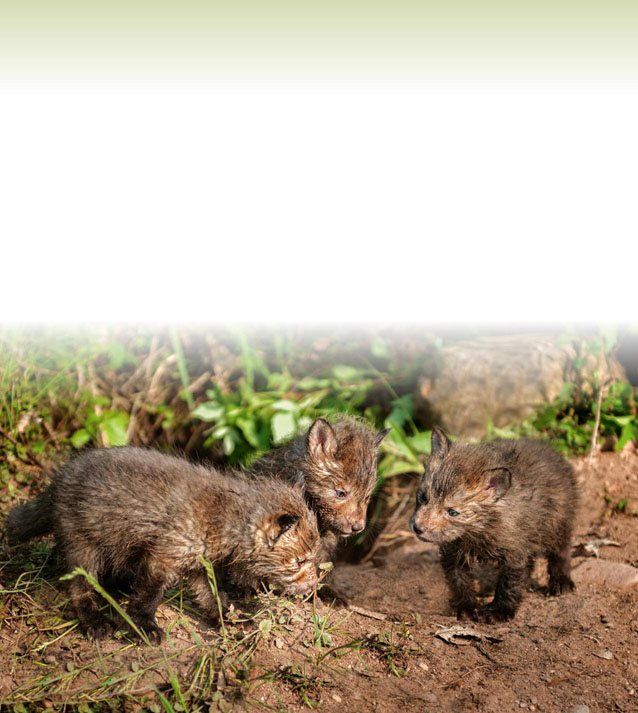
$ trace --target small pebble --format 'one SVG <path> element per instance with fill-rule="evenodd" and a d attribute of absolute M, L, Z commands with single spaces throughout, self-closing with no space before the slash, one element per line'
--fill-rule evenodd
<path fill-rule="evenodd" d="M 580 704 L 573 707 L 571 713 L 590 713 L 590 710 L 588 706 L 583 704 Z"/>
<path fill-rule="evenodd" d="M 339 703 L 343 702 L 342 701 L 341 697 L 338 694 L 334 693 L 336 694 L 332 694 L 332 698 L 335 702 Z"/>

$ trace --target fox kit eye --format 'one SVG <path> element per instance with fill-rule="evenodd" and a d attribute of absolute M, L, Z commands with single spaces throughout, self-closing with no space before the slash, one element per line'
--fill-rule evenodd
<path fill-rule="evenodd" d="M 304 558 L 303 559 L 299 559 L 299 557 L 296 562 L 298 570 L 299 569 L 300 569 L 305 565 L 308 560 Z"/>
<path fill-rule="evenodd" d="M 335 494 L 336 498 L 341 499 L 345 499 L 347 495 L 346 491 L 345 491 L 341 489 L 335 489 Z"/>
<path fill-rule="evenodd" d="M 456 509 L 452 508 L 448 508 L 447 511 L 448 515 L 451 517 L 457 517 L 460 513 Z"/>
<path fill-rule="evenodd" d="M 417 494 L 417 506 L 425 505 L 428 503 L 429 499 L 427 493 L 424 491 L 419 491 Z"/>
<path fill-rule="evenodd" d="M 277 518 L 277 524 L 280 528 L 279 537 L 289 530 L 295 523 L 299 521 L 299 516 L 293 515 L 284 514 Z"/>

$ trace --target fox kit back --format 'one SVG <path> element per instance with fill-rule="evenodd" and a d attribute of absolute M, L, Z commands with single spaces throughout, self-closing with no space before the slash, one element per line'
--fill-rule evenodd
<path fill-rule="evenodd" d="M 132 591 L 129 607 L 130 618 L 154 640 L 162 638 L 154 614 L 165 589 L 185 577 L 195 598 L 206 615 L 215 620 L 218 614 L 218 603 L 213 597 L 202 559 L 224 565 L 227 578 L 242 587 L 257 588 L 263 580 L 282 592 L 303 593 L 316 586 L 319 537 L 315 516 L 306 506 L 301 489 L 281 482 L 258 482 L 238 473 L 223 473 L 149 450 L 134 448 L 92 450 L 75 458 L 58 472 L 47 495 L 52 505 L 52 521 L 56 539 L 69 571 L 79 566 L 99 580 L 111 575 L 131 580 Z M 71 598 L 82 628 L 91 637 L 105 636 L 113 627 L 100 611 L 97 595 L 82 576 L 76 576 L 70 583 Z M 20 531 L 20 521 L 25 511 L 23 505 L 14 517 L 14 534 Z"/>
<path fill-rule="evenodd" d="M 570 464 L 547 445 L 536 441 L 498 441 L 482 445 L 452 444 L 442 431 L 435 429 L 432 434 L 432 455 L 418 489 L 415 511 L 409 524 L 419 539 L 439 544 L 442 563 L 451 592 L 451 604 L 459 616 L 466 614 L 472 618 L 507 619 L 515 616 L 536 555 L 547 556 L 550 594 L 557 594 L 574 588 L 570 573 L 571 538 L 578 497 L 574 475 Z M 490 564 L 499 571 L 495 594 L 491 604 L 479 611 L 470 566 L 474 562 Z"/>

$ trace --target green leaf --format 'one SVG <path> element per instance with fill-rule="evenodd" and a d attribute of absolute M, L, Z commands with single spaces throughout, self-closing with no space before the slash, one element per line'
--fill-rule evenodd
<path fill-rule="evenodd" d="M 215 421 L 219 420 L 223 415 L 225 410 L 224 406 L 211 402 L 205 402 L 196 407 L 192 413 L 192 416 L 206 422 Z"/>
<path fill-rule="evenodd" d="M 272 619 L 263 619 L 259 624 L 259 629 L 261 633 L 265 638 L 268 637 L 272 629 Z"/>
<path fill-rule="evenodd" d="M 354 367 L 347 365 L 335 365 L 332 370 L 333 375 L 338 381 L 347 382 L 353 381 L 357 379 L 360 375 L 360 371 Z"/>
<path fill-rule="evenodd" d="M 236 421 L 237 426 L 243 434 L 250 445 L 254 448 L 259 449 L 261 446 L 259 435 L 257 431 L 255 421 L 250 418 L 246 418 L 238 417 Z"/>
<path fill-rule="evenodd" d="M 620 426 L 626 426 L 631 423 L 634 417 L 632 415 L 620 416 L 609 416 L 609 414 L 606 418 L 612 421 Z"/>
<path fill-rule="evenodd" d="M 295 434 L 296 430 L 296 424 L 294 416 L 288 412 L 279 412 L 274 414 L 271 420 L 271 427 L 273 438 L 273 442 L 277 444 L 281 443 Z"/>
<path fill-rule="evenodd" d="M 389 357 L 389 349 L 387 344 L 384 340 L 377 336 L 372 342 L 371 347 L 371 352 L 374 357 L 382 359 L 385 359 Z"/>
<path fill-rule="evenodd" d="M 638 424 L 631 423 L 627 423 L 623 428 L 619 439 L 616 445 L 615 450 L 618 452 L 622 451 L 625 446 L 628 442 L 632 441 L 638 438 Z"/>
<path fill-rule="evenodd" d="M 387 420 L 396 426 L 396 428 L 401 429 L 407 420 L 411 419 L 413 413 L 414 403 L 413 397 L 410 395 L 405 395 L 393 401 L 393 408 Z"/>
<path fill-rule="evenodd" d="M 309 391 L 317 389 L 324 389 L 330 386 L 330 380 L 323 378 L 305 377 L 297 382 L 296 385 L 297 389 L 304 391 Z"/>
<path fill-rule="evenodd" d="M 299 408 L 297 404 L 289 400 L 279 400 L 272 404 L 273 410 L 278 411 L 282 411 L 296 413 L 298 412 Z"/>
<path fill-rule="evenodd" d="M 414 436 L 408 437 L 408 441 L 414 449 L 416 451 L 423 454 L 430 454 L 431 448 L 431 431 L 425 431 L 415 434 Z"/>
<path fill-rule="evenodd" d="M 72 436 L 70 440 L 73 447 L 77 449 L 81 448 L 88 443 L 91 439 L 91 434 L 85 429 L 78 429 Z"/>
<path fill-rule="evenodd" d="M 109 361 L 109 368 L 116 371 L 121 369 L 129 357 L 123 344 L 119 342 L 114 342 L 109 345 L 108 351 Z"/>
<path fill-rule="evenodd" d="M 104 416 L 100 425 L 100 431 L 107 441 L 109 446 L 122 446 L 127 445 L 128 441 L 127 433 L 129 421 L 129 415 L 122 412 L 111 412 Z"/>
<path fill-rule="evenodd" d="M 230 432 L 231 428 L 227 425 L 222 425 L 213 429 L 211 435 L 216 440 L 220 440 Z"/>
<path fill-rule="evenodd" d="M 223 438 L 223 450 L 226 455 L 231 455 L 235 449 L 236 443 L 233 432 L 229 430 Z"/>

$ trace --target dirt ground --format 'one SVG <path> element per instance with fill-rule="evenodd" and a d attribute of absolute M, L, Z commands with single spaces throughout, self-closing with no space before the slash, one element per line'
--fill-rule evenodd
<path fill-rule="evenodd" d="M 46 569 L 49 558 L 44 544 L 22 551 L 32 564 L 31 575 L 19 577 L 14 558 L 0 567 L 0 700 L 5 704 L 38 701 L 36 710 L 62 702 L 84 703 L 83 711 L 99 709 L 91 701 L 110 701 L 109 707 L 127 710 L 301 710 L 314 706 L 323 711 L 545 711 L 613 711 L 638 711 L 638 583 L 621 588 L 595 575 L 603 560 L 638 567 L 638 454 L 603 454 L 590 464 L 584 459 L 574 461 L 583 491 L 576 533 L 576 545 L 608 540 L 618 544 L 599 545 L 599 560 L 580 556 L 573 558 L 576 593 L 550 598 L 544 592 L 545 575 L 541 562 L 515 621 L 504 624 L 463 626 L 472 638 L 455 637 L 448 630 L 458 624 L 448 608 L 446 589 L 435 548 L 419 542 L 406 530 L 411 501 L 391 531 L 385 533 L 364 563 L 336 566 L 333 583 L 350 594 L 350 608 L 329 607 L 317 599 L 301 603 L 275 599 L 266 594 L 232 611 L 221 634 L 202 623 L 178 592 L 160 608 L 158 619 L 168 630 L 168 641 L 161 647 L 149 647 L 123 638 L 97 644 L 84 641 L 64 614 L 66 595 Z"/>

